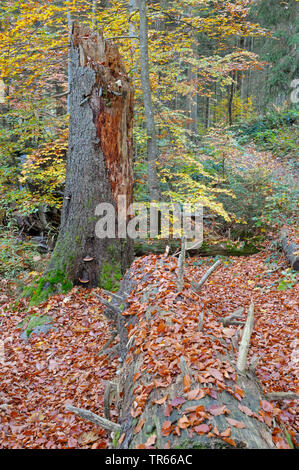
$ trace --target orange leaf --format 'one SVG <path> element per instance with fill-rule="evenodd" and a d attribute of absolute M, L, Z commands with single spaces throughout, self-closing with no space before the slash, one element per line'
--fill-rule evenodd
<path fill-rule="evenodd" d="M 158 400 L 153 401 L 154 404 L 158 404 L 160 405 L 162 404 L 167 400 L 168 396 L 167 394 L 166 396 L 165 396 L 162 398 Z"/>
<path fill-rule="evenodd" d="M 236 427 L 240 429 L 246 428 L 245 424 L 243 422 L 235 420 L 231 418 L 228 418 L 226 417 L 227 422 L 232 426 Z"/>
<path fill-rule="evenodd" d="M 187 417 L 184 415 L 183 417 L 178 420 L 178 425 L 181 429 L 185 429 L 190 426 L 190 423 Z"/>
<path fill-rule="evenodd" d="M 166 437 L 167 436 L 169 435 L 173 428 L 171 421 L 167 420 L 163 422 L 161 430 L 161 434 Z"/>
<path fill-rule="evenodd" d="M 232 338 L 235 334 L 236 330 L 232 328 L 223 328 L 223 330 L 222 330 L 225 336 L 229 338 Z"/>
<path fill-rule="evenodd" d="M 189 375 L 185 375 L 184 378 L 184 392 L 186 392 L 190 389 L 191 383 L 191 379 Z"/>
<path fill-rule="evenodd" d="M 149 437 L 145 444 L 146 447 L 149 447 L 155 444 L 157 436 L 155 435 L 157 434 L 153 434 L 153 435 Z"/>
<path fill-rule="evenodd" d="M 142 428 L 146 421 L 144 418 L 140 418 L 140 419 L 137 425 L 134 430 L 134 434 L 136 434 L 140 432 Z"/>
<path fill-rule="evenodd" d="M 227 442 L 228 444 L 233 446 L 236 447 L 236 445 L 235 441 L 229 438 L 225 437 L 223 437 L 223 441 Z"/>

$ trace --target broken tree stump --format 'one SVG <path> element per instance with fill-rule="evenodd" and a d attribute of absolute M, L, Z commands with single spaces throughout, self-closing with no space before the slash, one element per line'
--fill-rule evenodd
<path fill-rule="evenodd" d="M 69 108 L 70 116 L 67 171 L 61 225 L 58 238 L 47 271 L 47 279 L 52 285 L 59 272 L 59 277 L 66 283 L 90 288 L 105 284 L 105 276 L 116 274 L 116 278 L 128 268 L 133 260 L 133 241 L 124 234 L 120 235 L 118 231 L 117 218 L 121 209 L 123 215 L 133 199 L 133 88 L 117 48 L 111 41 L 105 40 L 101 32 L 91 30 L 87 27 L 74 24 L 72 29 L 70 49 L 71 74 L 70 79 Z M 109 216 L 110 232 L 107 237 L 100 237 L 96 229 L 109 204 L 116 216 Z M 124 197 L 124 207 L 119 205 L 119 196 Z M 126 215 L 123 223 L 127 223 Z"/>
<path fill-rule="evenodd" d="M 280 237 L 282 248 L 293 270 L 298 271 L 299 271 L 299 245 L 292 241 L 288 239 L 288 232 L 284 230 L 284 231 L 281 232 Z"/>

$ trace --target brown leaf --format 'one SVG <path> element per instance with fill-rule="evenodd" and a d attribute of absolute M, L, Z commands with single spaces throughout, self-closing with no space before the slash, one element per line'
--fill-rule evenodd
<path fill-rule="evenodd" d="M 167 420 L 163 422 L 161 430 L 161 434 L 165 437 L 167 437 L 169 435 L 173 428 L 171 421 Z"/>
<path fill-rule="evenodd" d="M 240 410 L 241 411 L 248 416 L 252 416 L 253 414 L 253 413 L 248 407 L 238 404 L 238 407 Z"/>
<path fill-rule="evenodd" d="M 186 392 L 190 389 L 191 383 L 191 379 L 189 375 L 185 375 L 184 378 L 184 392 Z"/>
<path fill-rule="evenodd" d="M 164 396 L 163 398 L 156 400 L 153 401 L 154 404 L 158 404 L 160 405 L 162 404 L 167 400 L 168 396 L 169 395 Z"/>
<path fill-rule="evenodd" d="M 227 422 L 232 426 L 236 427 L 240 429 L 246 428 L 246 426 L 243 422 L 235 420 L 236 419 L 228 418 L 226 417 Z"/>
<path fill-rule="evenodd" d="M 134 430 L 134 433 L 135 435 L 140 432 L 142 428 L 146 421 L 144 418 L 140 418 L 140 419 L 137 425 Z"/>
<path fill-rule="evenodd" d="M 200 425 L 195 427 L 194 429 L 196 433 L 200 434 L 204 434 L 208 432 L 211 428 L 212 427 L 206 424 L 202 424 Z"/>
<path fill-rule="evenodd" d="M 178 425 L 181 429 L 185 429 L 190 426 L 190 423 L 187 417 L 184 415 L 183 417 L 178 420 Z"/>

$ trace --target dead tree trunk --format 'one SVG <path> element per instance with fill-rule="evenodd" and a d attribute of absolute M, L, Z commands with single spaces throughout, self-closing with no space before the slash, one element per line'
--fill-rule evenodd
<path fill-rule="evenodd" d="M 116 225 L 114 238 L 97 238 L 95 231 L 96 222 L 99 218 L 96 213 L 96 207 L 101 203 L 112 203 L 117 215 L 119 195 L 126 196 L 127 205 L 131 204 L 133 180 L 132 171 L 132 132 L 133 110 L 133 90 L 127 75 L 117 48 L 109 41 L 105 41 L 102 34 L 74 24 L 72 29 L 70 50 L 71 78 L 69 99 L 70 113 L 69 138 L 67 172 L 61 226 L 57 242 L 49 265 L 47 277 L 50 282 L 57 277 L 61 280 L 90 287 L 97 287 L 103 280 L 104 272 L 112 277 L 115 272 L 123 271 L 132 263 L 133 251 L 132 241 L 125 238 L 118 238 Z"/>
<path fill-rule="evenodd" d="M 126 298 L 126 302 L 120 298 L 119 302 L 127 307 L 121 315 L 114 305 L 114 313 L 119 316 L 118 329 L 120 335 L 119 352 L 123 366 L 118 372 L 117 381 L 110 384 L 109 391 L 117 392 L 119 416 L 118 423 L 99 424 L 114 432 L 113 443 L 118 448 L 231 448 L 274 448 L 270 426 L 273 416 L 268 413 L 271 404 L 267 402 L 255 374 L 253 362 L 248 366 L 247 355 L 254 311 L 251 303 L 241 343 L 242 347 L 238 347 L 239 328 L 245 323 L 237 320 L 245 309 L 238 309 L 225 323 L 203 311 L 199 296 L 194 300 L 189 280 L 185 279 L 181 292 L 176 290 L 177 270 L 177 260 L 173 258 L 158 257 L 151 255 L 136 261 L 124 278 L 124 285 L 118 294 Z M 67 407 L 71 411 L 86 419 L 86 410 Z M 89 419 L 97 423 L 104 420 L 89 414 Z M 109 398 L 104 409 L 109 409 Z M 231 317 L 233 326 L 229 328 Z M 167 269 L 162 265 L 167 262 Z"/>
<path fill-rule="evenodd" d="M 288 235 L 287 231 L 282 231 L 280 235 L 280 238 L 283 250 L 293 270 L 298 271 L 299 271 L 299 245 L 297 244 L 293 241 L 288 239 Z"/>
<path fill-rule="evenodd" d="M 192 300 L 189 282 L 185 282 L 185 288 L 178 294 L 174 294 L 175 275 L 169 275 L 166 280 L 161 258 L 157 258 L 153 274 L 138 274 L 153 258 L 149 257 L 133 266 L 132 275 L 137 270 L 138 286 L 128 299 L 134 298 L 134 305 L 125 312 L 128 323 L 135 326 L 129 328 L 129 348 L 119 381 L 120 394 L 123 398 L 120 405 L 120 418 L 117 422 L 121 425 L 118 447 L 123 448 L 149 447 L 164 448 L 220 448 L 225 447 L 270 448 L 274 447 L 271 431 L 258 413 L 261 401 L 265 398 L 253 371 L 247 368 L 246 373 L 237 370 L 237 355 L 236 344 L 229 337 L 220 337 L 216 324 L 203 322 L 202 329 L 198 331 L 197 324 L 200 312 L 199 302 Z M 139 307 L 136 315 L 131 315 L 135 308 L 136 301 Z M 140 289 L 144 281 L 148 287 Z M 161 279 L 163 279 L 163 291 L 161 291 Z"/>

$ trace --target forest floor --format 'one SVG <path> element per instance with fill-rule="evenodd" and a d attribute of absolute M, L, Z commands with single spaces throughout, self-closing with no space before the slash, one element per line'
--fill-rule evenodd
<path fill-rule="evenodd" d="M 37 307 L 29 307 L 28 300 L 19 298 L 18 282 L 6 279 L 0 279 L 0 321 L 2 341 L 0 351 L 0 448 L 56 449 L 61 448 L 108 448 L 110 438 L 106 431 L 65 411 L 66 404 L 88 409 L 103 417 L 103 395 L 106 382 L 113 379 L 120 364 L 118 357 L 111 358 L 99 353 L 111 336 L 112 326 L 102 312 L 102 306 L 95 293 L 105 296 L 101 289 L 88 290 L 76 287 L 66 294 L 53 296 Z M 218 324 L 219 334 L 229 339 L 238 328 L 222 328 L 219 319 L 230 314 L 240 307 L 244 307 L 244 320 L 252 300 L 255 306 L 255 323 L 250 348 L 250 357 L 257 356 L 259 360 L 256 372 L 265 393 L 276 392 L 298 392 L 299 354 L 298 324 L 299 294 L 295 275 L 289 273 L 287 260 L 278 248 L 277 235 L 272 233 L 260 253 L 246 257 L 227 257 L 196 296 L 204 315 L 206 326 Z M 273 440 L 278 448 L 289 448 L 295 445 L 299 434 L 299 401 L 289 399 L 281 401 L 264 401 L 259 417 L 273 428 Z M 46 333 L 32 334 L 26 342 L 21 337 L 20 322 L 31 314 L 51 316 L 55 328 Z M 214 260 L 210 258 L 187 258 L 185 279 L 198 281 Z M 274 171 L 286 181 L 291 177 L 285 166 L 259 151 L 255 163 L 269 167 L 273 164 Z M 165 276 L 174 269 L 174 257 L 163 257 Z M 247 159 L 245 152 L 242 164 L 252 166 L 252 157 Z M 153 265 L 158 257 L 149 255 L 147 263 Z M 283 435 L 279 433 L 278 427 L 286 429 Z M 112 419 L 116 419 L 116 411 L 112 409 Z M 256 151 L 249 147 L 249 155 Z M 25 282 L 33 281 L 29 275 Z"/>
<path fill-rule="evenodd" d="M 0 373 L 1 382 L 0 399 L 0 448 L 107 448 L 109 437 L 105 431 L 65 411 L 66 404 L 89 409 L 103 417 L 103 393 L 106 381 L 113 378 L 119 364 L 117 356 L 113 360 L 99 354 L 101 349 L 110 336 L 111 326 L 102 313 L 102 306 L 93 293 L 101 291 L 74 288 L 66 295 L 56 295 L 37 307 L 31 307 L 25 312 L 26 301 L 22 299 L 17 308 L 12 309 L 13 292 L 18 290 L 13 283 L 1 280 L 0 309 L 1 328 L 5 333 L 5 342 Z M 250 348 L 250 356 L 257 355 L 260 360 L 256 371 L 265 392 L 282 391 L 298 392 L 299 359 L 298 354 L 298 285 L 295 284 L 284 290 L 277 289 L 285 277 L 282 273 L 288 266 L 283 255 L 274 253 L 268 246 L 263 252 L 247 257 L 230 258 L 215 272 L 204 286 L 198 298 L 207 319 L 214 321 L 231 313 L 243 305 L 246 313 L 252 299 L 255 305 L 255 325 Z M 268 409 L 276 410 L 270 419 L 274 437 L 277 433 L 277 423 L 284 426 L 294 442 L 299 430 L 299 408 L 298 401 L 269 402 Z M 20 337 L 20 330 L 15 327 L 29 314 L 46 315 L 52 316 L 56 328 L 46 334 L 32 335 L 25 343 Z M 188 258 L 185 278 L 199 280 L 212 261 L 207 259 Z M 290 441 L 281 436 L 275 440 L 278 447 L 289 448 Z M 173 257 L 164 260 L 165 274 L 173 261 Z M 151 255 L 153 264 L 157 256 Z M 275 259 L 275 267 L 270 263 Z"/>

